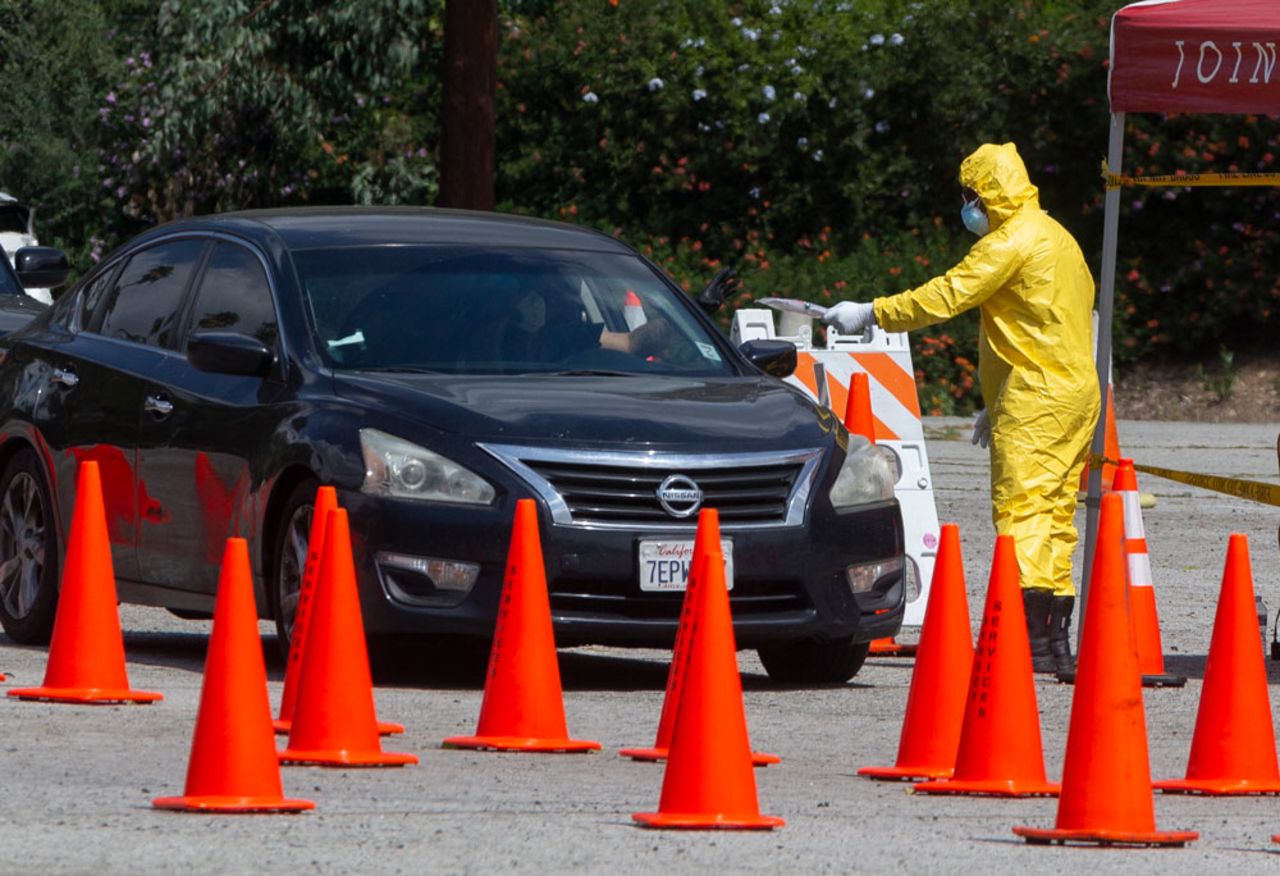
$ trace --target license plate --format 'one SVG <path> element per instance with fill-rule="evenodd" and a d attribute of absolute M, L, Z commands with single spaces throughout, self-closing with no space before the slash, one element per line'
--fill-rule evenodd
<path fill-rule="evenodd" d="M 659 540 L 641 540 L 639 544 L 639 578 L 641 590 L 651 592 L 681 592 L 686 590 L 695 541 Z M 725 560 L 725 574 L 727 589 L 733 589 L 733 572 L 732 539 L 721 539 L 721 547 Z"/>

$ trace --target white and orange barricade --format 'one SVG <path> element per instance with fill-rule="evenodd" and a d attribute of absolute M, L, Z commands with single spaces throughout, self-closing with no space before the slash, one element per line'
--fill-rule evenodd
<path fill-rule="evenodd" d="M 939 526 L 907 333 L 888 333 L 874 327 L 863 336 L 843 336 L 828 328 L 826 348 L 815 348 L 812 343 L 812 319 L 799 314 L 781 313 L 780 330 L 775 332 L 772 310 L 748 308 L 735 312 L 731 337 L 735 344 L 758 339 L 781 339 L 796 343 L 798 354 L 797 371 L 786 379 L 843 419 L 853 373 L 868 374 L 876 444 L 891 448 L 901 461 L 901 473 L 894 490 L 902 512 L 908 561 L 905 625 L 922 625 L 939 542 Z"/>

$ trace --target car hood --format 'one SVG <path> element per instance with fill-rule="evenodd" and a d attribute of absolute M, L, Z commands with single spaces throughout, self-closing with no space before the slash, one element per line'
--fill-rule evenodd
<path fill-rule="evenodd" d="M 787 448 L 820 446 L 835 429 L 835 417 L 806 399 L 800 392 L 770 377 L 743 377 L 706 379 L 664 376 L 547 376 L 372 375 L 347 373 L 335 376 L 337 393 L 352 402 L 450 432 L 462 433 L 477 441 L 638 446 L 687 447 L 700 449 L 759 448 L 760 441 Z"/>

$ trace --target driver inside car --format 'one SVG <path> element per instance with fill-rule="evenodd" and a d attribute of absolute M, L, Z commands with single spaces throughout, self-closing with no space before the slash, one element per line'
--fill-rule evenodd
<path fill-rule="evenodd" d="M 632 331 L 611 331 L 601 322 L 593 322 L 586 318 L 580 299 L 566 289 L 541 288 L 530 290 L 518 297 L 505 325 L 501 330 L 503 355 L 507 360 L 546 362 L 556 362 L 597 349 L 609 350 L 642 357 L 660 354 L 671 340 L 674 334 L 668 322 L 657 316 Z"/>

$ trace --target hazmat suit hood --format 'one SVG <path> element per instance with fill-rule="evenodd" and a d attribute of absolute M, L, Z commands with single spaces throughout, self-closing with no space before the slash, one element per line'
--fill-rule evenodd
<path fill-rule="evenodd" d="M 960 183 L 978 193 L 986 209 L 992 231 L 997 228 L 1028 204 L 1038 209 L 1038 189 L 1030 180 L 1024 164 L 1013 143 L 982 145 L 962 162 L 960 170 Z"/>

